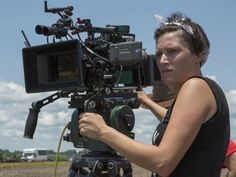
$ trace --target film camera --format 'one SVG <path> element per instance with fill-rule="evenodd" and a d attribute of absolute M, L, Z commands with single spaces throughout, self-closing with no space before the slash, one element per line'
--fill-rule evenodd
<path fill-rule="evenodd" d="M 75 148 L 85 148 L 89 150 L 89 153 L 73 162 L 70 169 L 70 176 L 77 176 L 81 168 L 93 166 L 92 170 L 90 169 L 87 174 L 95 173 L 99 175 L 106 168 L 107 176 L 117 176 L 118 172 L 113 169 L 124 169 L 124 175 L 132 173 L 130 165 L 127 161 L 115 153 L 115 151 L 102 142 L 95 141 L 81 136 L 78 129 L 78 115 L 83 112 L 95 112 L 102 115 L 106 123 L 121 132 L 134 139 L 134 133 L 131 132 L 134 126 L 135 119 L 132 109 L 139 109 L 139 102 L 135 91 L 141 87 L 151 86 L 155 80 L 160 80 L 160 75 L 155 63 L 155 56 L 147 54 L 140 41 L 135 41 L 135 35 L 130 33 L 129 25 L 107 25 L 104 27 L 94 27 L 89 19 L 81 20 L 79 17 L 74 24 L 71 18 L 73 9 L 72 6 L 57 8 L 48 8 L 46 0 L 44 3 L 44 11 L 48 13 L 58 14 L 60 18 L 56 23 L 50 26 L 38 25 L 35 28 L 36 33 L 47 37 L 47 44 L 31 46 L 23 32 L 27 47 L 22 49 L 25 83 L 25 88 L 27 93 L 54 91 L 58 92 L 46 98 L 32 103 L 25 127 L 24 137 L 32 139 L 36 126 L 39 112 L 42 107 L 62 97 L 70 97 L 69 108 L 74 108 L 69 127 L 70 133 L 64 136 L 64 140 L 72 142 Z M 86 32 L 87 36 L 83 41 L 80 35 Z M 48 42 L 51 36 L 52 42 Z"/>

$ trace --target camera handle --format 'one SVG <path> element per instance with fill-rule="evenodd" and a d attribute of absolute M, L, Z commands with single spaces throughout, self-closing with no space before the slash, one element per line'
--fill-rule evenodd
<path fill-rule="evenodd" d="M 57 92 L 43 99 L 32 103 L 31 106 L 33 107 L 29 108 L 29 112 L 25 126 L 25 129 L 23 137 L 26 138 L 33 139 L 33 137 L 37 124 L 38 119 L 38 115 L 40 111 L 41 108 L 48 104 L 53 102 L 58 99 L 62 97 L 68 97 L 69 94 L 73 92 L 70 91 L 68 92 L 63 90 L 58 92 Z"/>
<path fill-rule="evenodd" d="M 58 8 L 48 8 L 47 1 L 44 1 L 44 11 L 47 13 L 59 13 L 63 11 L 73 11 L 73 6 L 70 6 Z"/>

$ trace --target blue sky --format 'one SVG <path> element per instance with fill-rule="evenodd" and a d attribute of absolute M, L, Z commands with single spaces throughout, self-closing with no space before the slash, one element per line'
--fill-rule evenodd
<path fill-rule="evenodd" d="M 229 103 L 231 114 L 231 134 L 233 139 L 236 140 L 236 83 L 234 78 L 235 74 L 236 57 L 235 34 L 236 23 L 235 19 L 236 13 L 235 14 L 236 0 L 219 1 L 209 0 L 188 1 L 186 0 L 147 1 L 141 0 L 121 0 L 117 1 L 109 0 L 70 0 L 66 1 L 58 0 L 48 0 L 48 7 L 62 7 L 70 5 L 74 6 L 74 13 L 73 18 L 75 21 L 77 17 L 91 19 L 93 26 L 103 27 L 107 24 L 120 25 L 130 25 L 130 29 L 132 33 L 136 34 L 136 40 L 143 41 L 143 47 L 146 48 L 148 53 L 154 53 L 155 46 L 153 38 L 153 34 L 157 24 L 154 18 L 154 14 L 158 14 L 166 17 L 176 10 L 184 13 L 202 26 L 207 34 L 211 43 L 211 48 L 209 57 L 207 62 L 202 68 L 203 74 L 212 77 L 220 84 L 226 95 Z M 0 71 L 0 149 L 20 150 L 24 148 L 43 146 L 49 148 L 56 149 L 57 144 L 60 132 L 65 123 L 70 119 L 71 110 L 68 110 L 66 101 L 60 100 L 48 106 L 40 112 L 38 125 L 33 140 L 27 140 L 22 138 L 25 122 L 31 102 L 38 99 L 45 97 L 48 93 L 30 94 L 26 94 L 24 90 L 24 81 L 22 59 L 21 51 L 24 46 L 24 40 L 20 30 L 24 30 L 31 44 L 36 45 L 46 43 L 46 38 L 35 33 L 34 29 L 37 24 L 50 25 L 56 22 L 59 16 L 52 14 L 44 13 L 43 8 L 44 0 L 23 0 L 19 1 L 11 0 L 1 2 L 1 24 L 0 33 L 1 39 L 0 44 L 1 48 L 0 57 L 1 64 Z M 158 122 L 153 117 L 147 110 L 140 109 L 136 111 L 137 114 L 135 132 L 138 140 L 146 142 L 150 142 L 152 132 Z M 62 148 L 66 149 L 73 148 L 72 144 L 64 142 Z"/>

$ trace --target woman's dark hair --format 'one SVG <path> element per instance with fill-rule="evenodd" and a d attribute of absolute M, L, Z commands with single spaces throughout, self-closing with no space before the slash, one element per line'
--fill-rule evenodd
<path fill-rule="evenodd" d="M 181 30 L 183 31 L 183 38 L 188 44 L 191 52 L 197 55 L 202 53 L 204 57 L 202 61 L 201 66 L 204 64 L 208 56 L 210 47 L 210 43 L 202 27 L 198 24 L 194 22 L 189 18 L 185 16 L 181 13 L 179 12 L 175 12 L 169 17 L 167 17 L 166 21 L 161 23 L 161 26 L 157 29 L 155 31 L 154 38 L 156 42 L 158 41 L 159 37 L 163 35 L 164 34 Z"/>

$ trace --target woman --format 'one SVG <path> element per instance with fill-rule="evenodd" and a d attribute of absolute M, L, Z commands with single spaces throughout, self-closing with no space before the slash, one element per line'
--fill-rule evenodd
<path fill-rule="evenodd" d="M 104 142 L 136 164 L 153 172 L 153 176 L 188 177 L 219 177 L 221 168 L 223 164 L 229 139 L 229 114 L 227 102 L 223 93 L 219 86 L 213 81 L 202 76 L 201 67 L 205 62 L 209 52 L 210 44 L 202 28 L 197 24 L 188 18 L 184 18 L 181 13 L 173 13 L 155 32 L 156 50 L 157 62 L 162 78 L 166 85 L 177 95 L 175 100 L 168 110 L 155 103 L 142 91 L 138 93 L 141 104 L 150 109 L 157 117 L 162 119 L 155 132 L 153 138 L 153 145 L 146 144 L 133 140 L 117 131 L 111 127 L 107 126 L 101 116 L 91 113 L 84 113 L 80 115 L 79 127 L 81 135 Z"/>

